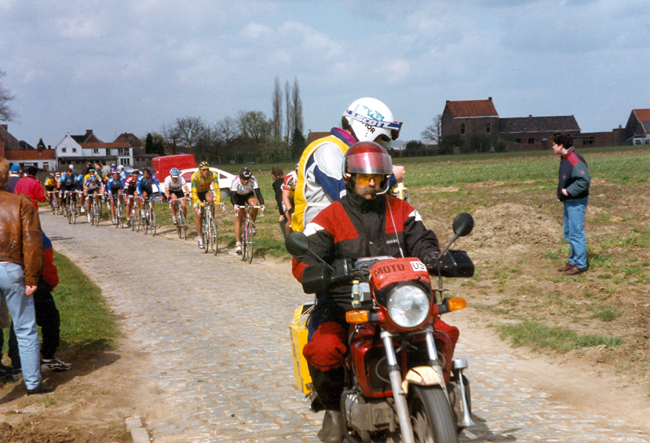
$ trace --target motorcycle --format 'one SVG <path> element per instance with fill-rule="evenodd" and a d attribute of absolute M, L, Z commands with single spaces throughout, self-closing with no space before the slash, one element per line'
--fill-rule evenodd
<path fill-rule="evenodd" d="M 459 358 L 453 359 L 453 345 L 449 336 L 436 327 L 441 314 L 465 308 L 465 299 L 446 297 L 441 277 L 472 277 L 475 267 L 465 251 L 449 250 L 456 238 L 470 234 L 474 222 L 470 214 L 458 214 L 453 223 L 454 237 L 439 256 L 426 264 L 416 258 L 371 257 L 354 260 L 349 258 L 336 260 L 331 266 L 310 251 L 307 237 L 299 232 L 290 234 L 286 240 L 287 250 L 294 255 L 307 254 L 319 260 L 319 266 L 303 274 L 302 284 L 306 292 L 318 292 L 339 284 L 352 284 L 351 298 L 353 309 L 346 313 L 346 320 L 350 325 L 346 363 L 346 388 L 341 395 L 341 408 L 347 440 L 369 442 L 374 439 L 412 442 L 458 442 L 458 434 L 466 427 L 473 426 L 469 382 L 463 373 L 468 366 L 467 361 Z M 432 287 L 430 275 L 438 275 L 438 288 Z"/>

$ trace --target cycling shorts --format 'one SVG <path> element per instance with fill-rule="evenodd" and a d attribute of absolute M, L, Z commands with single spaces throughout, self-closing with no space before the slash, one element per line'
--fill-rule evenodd
<path fill-rule="evenodd" d="M 236 194 L 234 196 L 234 203 L 237 205 L 242 206 L 248 204 L 249 199 L 252 197 L 256 197 L 255 192 L 251 192 L 249 193 L 244 195 Z"/>
<path fill-rule="evenodd" d="M 169 194 L 171 195 L 175 195 L 177 199 L 178 198 L 183 198 L 185 195 L 182 189 L 180 190 L 175 191 L 173 190 L 169 190 Z M 205 194 L 204 193 L 203 198 L 205 198 Z"/>
<path fill-rule="evenodd" d="M 130 196 L 133 196 L 137 190 L 137 188 L 135 187 L 128 187 L 125 189 L 125 193 Z"/>
<path fill-rule="evenodd" d="M 152 197 L 153 195 L 152 186 L 150 185 L 142 185 L 142 194 L 143 196 L 145 192 L 146 193 L 148 198 Z"/>

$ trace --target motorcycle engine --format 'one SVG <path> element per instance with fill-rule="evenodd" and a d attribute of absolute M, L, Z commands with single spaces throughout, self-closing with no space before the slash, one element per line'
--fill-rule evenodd
<path fill-rule="evenodd" d="M 388 429 L 394 427 L 396 420 L 392 408 L 389 403 L 385 400 L 374 401 L 369 403 L 355 390 L 343 391 L 342 404 L 344 408 L 344 414 L 348 427 L 358 433 L 367 432 L 375 432 Z"/>

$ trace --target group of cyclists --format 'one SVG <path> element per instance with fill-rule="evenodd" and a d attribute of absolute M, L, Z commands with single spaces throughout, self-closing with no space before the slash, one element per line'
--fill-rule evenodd
<path fill-rule="evenodd" d="M 157 196 L 162 200 L 171 201 L 178 200 L 178 204 L 171 204 L 172 220 L 175 225 L 187 217 L 187 199 L 191 200 L 196 216 L 196 228 L 199 248 L 203 248 L 202 227 L 202 207 L 209 205 L 214 217 L 214 207 L 221 204 L 221 195 L 218 174 L 210 168 L 207 162 L 201 162 L 198 169 L 192 175 L 189 183 L 182 177 L 179 168 L 172 168 L 168 176 L 161 185 L 155 173 L 148 168 L 136 169 L 127 174 L 123 165 L 111 165 L 110 173 L 105 177 L 101 177 L 101 172 L 89 167 L 85 174 L 77 173 L 72 165 L 64 172 L 51 172 L 43 184 L 51 207 L 66 208 L 67 199 L 77 199 L 83 196 L 82 213 L 86 212 L 90 223 L 91 198 L 99 198 L 106 201 L 110 209 L 111 220 L 114 225 L 118 223 L 116 215 L 116 204 L 122 199 L 126 206 L 125 214 L 130 214 L 134 208 L 144 215 L 144 202 Z M 235 253 L 242 254 L 241 238 L 243 214 L 242 207 L 247 204 L 251 207 L 250 216 L 254 224 L 258 214 L 258 208 L 265 211 L 264 200 L 258 183 L 249 167 L 242 167 L 230 185 L 230 195 L 236 216 L 235 230 L 236 244 Z M 127 227 L 132 221 L 127 216 Z M 179 217 L 179 210 L 183 212 L 183 218 Z"/>

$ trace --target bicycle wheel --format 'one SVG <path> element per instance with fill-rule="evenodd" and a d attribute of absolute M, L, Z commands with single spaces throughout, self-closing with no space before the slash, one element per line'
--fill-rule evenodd
<path fill-rule="evenodd" d="M 186 219 L 183 212 L 182 208 L 178 208 L 178 213 L 177 220 L 179 224 L 179 238 L 183 238 L 186 242 L 187 238 L 187 234 L 188 228 Z"/>
<path fill-rule="evenodd" d="M 183 224 L 182 219 L 182 212 L 178 204 L 172 204 L 170 208 L 173 215 L 173 210 L 176 209 L 176 221 L 175 225 L 179 238 L 182 238 L 182 228 Z"/>
<path fill-rule="evenodd" d="M 156 236 L 156 218 L 155 207 L 152 203 L 150 209 L 150 228 L 152 232 L 152 236 Z"/>
<path fill-rule="evenodd" d="M 247 229 L 246 250 L 247 258 L 246 260 L 250 263 L 252 262 L 254 247 L 254 235 L 252 223 L 250 220 L 247 223 Z"/>
<path fill-rule="evenodd" d="M 210 248 L 212 248 L 213 254 L 217 256 L 218 250 L 218 245 L 217 228 L 216 223 L 212 218 L 210 221 L 209 230 L 210 238 L 209 236 L 210 242 Z"/>
<path fill-rule="evenodd" d="M 77 212 L 76 202 L 74 199 L 71 203 L 71 214 L 72 224 L 76 224 Z"/>
<path fill-rule="evenodd" d="M 145 236 L 148 232 L 150 226 L 149 225 L 149 209 L 145 209 L 144 219 L 143 217 L 142 222 L 144 233 Z"/>
<path fill-rule="evenodd" d="M 202 235 L 204 252 L 207 253 L 209 250 L 209 235 L 208 220 L 207 211 L 203 211 L 202 220 Z"/>
<path fill-rule="evenodd" d="M 70 201 L 67 201 L 66 204 L 66 214 L 68 221 L 69 224 L 72 224 L 72 220 L 71 207 L 72 206 Z"/>
<path fill-rule="evenodd" d="M 99 226 L 101 215 L 101 203 L 96 200 L 95 200 L 93 204 L 93 209 L 95 220 L 95 226 Z"/>

